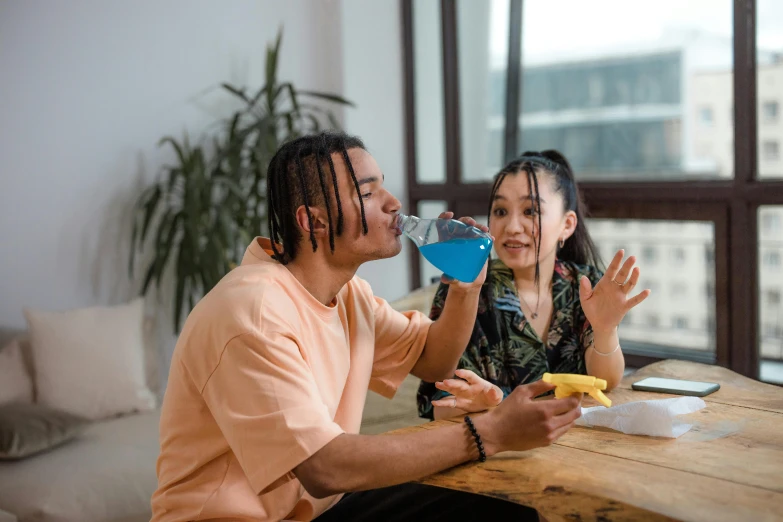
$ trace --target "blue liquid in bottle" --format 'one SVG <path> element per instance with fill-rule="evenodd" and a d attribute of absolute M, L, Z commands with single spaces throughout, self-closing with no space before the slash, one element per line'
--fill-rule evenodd
<path fill-rule="evenodd" d="M 479 274 L 488 258 L 492 243 L 491 239 L 483 237 L 464 239 L 453 239 L 446 241 L 429 244 L 419 247 L 421 254 L 433 265 L 442 271 L 449 277 L 465 282 L 473 282 Z"/>

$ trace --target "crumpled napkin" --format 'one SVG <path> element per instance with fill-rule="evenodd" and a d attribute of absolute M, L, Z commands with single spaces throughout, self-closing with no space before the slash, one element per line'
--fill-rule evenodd
<path fill-rule="evenodd" d="M 575 424 L 590 427 L 605 427 L 628 434 L 675 438 L 679 437 L 691 429 L 693 425 L 676 420 L 676 416 L 695 412 L 707 406 L 702 399 L 697 397 L 688 396 L 676 398 L 630 402 L 607 408 L 600 406 L 588 408 L 582 408 L 582 415 Z"/>

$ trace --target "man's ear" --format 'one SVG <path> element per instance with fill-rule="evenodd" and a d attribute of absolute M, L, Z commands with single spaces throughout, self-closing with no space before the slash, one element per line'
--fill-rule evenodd
<path fill-rule="evenodd" d="M 297 209 L 296 214 L 296 219 L 299 226 L 305 235 L 310 235 L 311 225 L 315 235 L 318 236 L 328 233 L 328 217 L 324 209 L 317 207 L 309 207 L 310 219 L 308 219 L 308 215 L 306 207 L 304 205 L 300 205 Z"/>

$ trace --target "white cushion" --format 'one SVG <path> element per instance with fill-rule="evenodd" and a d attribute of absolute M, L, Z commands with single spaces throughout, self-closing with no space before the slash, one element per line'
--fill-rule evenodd
<path fill-rule="evenodd" d="M 26 309 L 24 313 L 28 324 L 35 368 L 35 382 L 38 402 L 48 406 L 92 419 L 99 419 L 134 411 L 145 411 L 155 408 L 155 397 L 145 383 L 143 298 L 139 298 L 126 305 L 110 307 L 93 307 L 60 312 L 46 312 Z"/>
<path fill-rule="evenodd" d="M 24 363 L 21 347 L 18 339 L 14 339 L 0 349 L 0 404 L 13 402 L 30 403 L 33 401 L 33 384 L 32 379 L 27 370 Z"/>
<path fill-rule="evenodd" d="M 160 414 L 159 409 L 148 412 L 95 422 L 78 437 L 50 451 L 12 462 L 0 462 L 0 509 L 15 515 L 20 522 L 33 521 L 39 522 L 90 521 L 112 522 L 149 521 L 152 515 L 150 499 L 157 486 L 156 461 L 159 453 L 158 430 Z"/>

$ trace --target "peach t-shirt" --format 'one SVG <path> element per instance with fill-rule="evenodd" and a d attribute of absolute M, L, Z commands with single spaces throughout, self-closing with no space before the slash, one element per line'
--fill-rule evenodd
<path fill-rule="evenodd" d="M 339 499 L 339 495 L 319 500 L 308 495 L 291 470 L 342 433 L 358 433 L 368 388 L 390 398 L 422 353 L 431 321 L 419 312 L 400 313 L 372 294 L 369 284 L 355 276 L 327 307 L 319 302 L 283 266 L 268 256 L 269 240 L 257 237 L 246 251 L 241 265 L 230 272 L 197 304 L 186 321 L 174 351 L 160 422 L 160 454 L 157 464 L 158 488 L 152 498 L 153 522 L 196 520 L 311 520 Z"/>

